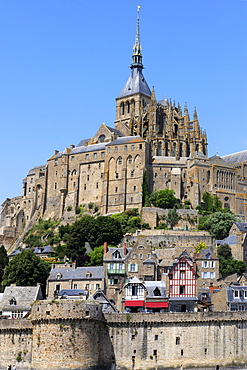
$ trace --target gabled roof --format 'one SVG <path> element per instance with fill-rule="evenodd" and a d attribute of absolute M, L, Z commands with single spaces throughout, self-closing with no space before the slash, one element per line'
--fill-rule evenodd
<path fill-rule="evenodd" d="M 245 161 L 247 161 L 247 150 L 243 150 L 245 151 L 242 151 L 230 154 L 223 156 L 222 157 L 226 163 L 230 164 L 237 163 Z"/>
<path fill-rule="evenodd" d="M 218 257 L 209 249 L 202 249 L 200 253 L 197 255 L 195 259 L 198 260 L 207 259 L 214 260 L 218 260 Z"/>
<path fill-rule="evenodd" d="M 128 143 L 135 143 L 144 142 L 145 140 L 139 136 L 126 136 L 122 137 L 119 137 L 112 141 L 106 144 L 106 146 L 114 145 L 118 145 Z"/>
<path fill-rule="evenodd" d="M 247 223 L 239 222 L 235 222 L 234 224 L 236 225 L 239 230 L 243 233 L 247 233 Z"/>
<path fill-rule="evenodd" d="M 31 307 L 30 304 L 37 300 L 41 300 L 43 299 L 41 291 L 40 286 L 31 287 L 29 286 L 9 286 L 7 287 L 6 287 L 0 301 L 0 310 L 2 311 L 6 311 L 6 310 L 10 311 L 17 310 L 29 311 Z M 11 300 L 15 300 L 15 304 L 12 305 L 10 304 Z"/>
<path fill-rule="evenodd" d="M 119 98 L 139 93 L 141 93 L 151 97 L 151 91 L 144 77 L 140 68 L 134 68 L 131 70 L 131 74 L 126 83 L 124 87 L 120 93 L 118 97 Z"/>
<path fill-rule="evenodd" d="M 90 266 L 88 267 L 78 267 L 74 269 L 72 268 L 55 268 L 50 271 L 50 274 L 48 278 L 48 281 L 52 281 L 57 280 L 63 281 L 72 279 L 73 280 L 84 280 L 103 279 L 104 277 L 104 273 L 103 266 Z M 87 276 L 88 272 L 89 273 L 93 274 L 91 276 Z"/>
<path fill-rule="evenodd" d="M 115 251 L 118 251 L 120 255 L 120 259 L 118 259 L 118 261 L 119 261 L 126 258 L 127 255 L 128 255 L 132 248 L 127 247 L 127 253 L 125 256 L 124 253 L 124 248 L 122 247 L 108 247 L 108 250 L 106 254 L 104 254 L 104 261 L 117 261 L 117 259 L 114 258 L 113 255 Z"/>
<path fill-rule="evenodd" d="M 220 165 L 227 166 L 227 164 L 222 157 L 221 157 L 217 154 L 213 156 L 209 158 L 209 159 L 211 163 L 211 164 L 215 164 Z"/>
<path fill-rule="evenodd" d="M 103 305 L 103 312 L 109 312 L 109 308 L 110 307 L 111 308 L 113 312 L 117 312 L 117 310 L 114 304 L 113 305 L 113 300 L 112 302 L 109 300 L 101 289 L 99 289 L 93 294 L 92 298 L 98 302 Z M 104 307 L 104 306 L 106 303 L 109 307 L 105 308 Z"/>
<path fill-rule="evenodd" d="M 61 298 L 64 296 L 66 297 L 69 296 L 67 297 L 75 296 L 79 297 L 82 296 L 88 296 L 88 292 L 87 290 L 79 289 L 63 289 L 58 293 L 58 297 Z"/>
<path fill-rule="evenodd" d="M 167 297 L 166 290 L 166 286 L 164 281 L 145 281 L 144 284 L 147 290 L 147 297 L 145 298 L 165 298 Z M 160 296 L 155 295 L 154 293 L 156 289 L 160 289 L 159 290 L 161 294 Z"/>
<path fill-rule="evenodd" d="M 229 236 L 222 240 L 219 240 L 216 242 L 220 245 L 225 244 L 232 245 L 236 245 L 237 243 L 237 236 L 235 235 L 229 235 Z"/>

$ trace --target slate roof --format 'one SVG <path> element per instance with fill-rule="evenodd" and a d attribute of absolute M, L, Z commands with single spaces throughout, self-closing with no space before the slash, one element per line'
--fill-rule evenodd
<path fill-rule="evenodd" d="M 244 301 L 247 302 L 246 298 L 245 300 L 244 297 L 244 292 L 247 291 L 247 286 L 235 286 L 233 285 L 229 287 L 226 287 L 227 301 L 229 303 L 240 303 Z M 235 298 L 234 295 L 234 291 L 237 290 L 239 291 L 239 298 Z"/>
<path fill-rule="evenodd" d="M 226 163 L 231 164 L 240 162 L 245 161 L 247 161 L 247 150 L 243 150 L 245 151 L 242 151 L 230 154 L 223 156 L 222 157 Z"/>
<path fill-rule="evenodd" d="M 231 235 L 222 240 L 217 240 L 218 245 L 227 244 L 230 246 L 231 245 L 236 245 L 237 243 L 237 236 L 235 235 Z"/>
<path fill-rule="evenodd" d="M 70 154 L 73 155 L 73 154 L 96 151 L 100 151 L 105 149 L 105 147 L 106 143 L 102 142 L 103 143 L 99 143 L 90 145 L 82 146 L 78 146 L 72 149 Z"/>
<path fill-rule="evenodd" d="M 110 131 L 120 136 L 124 136 L 122 132 L 114 128 L 108 127 L 110 126 L 105 125 Z"/>
<path fill-rule="evenodd" d="M 91 140 L 89 139 L 82 139 L 77 146 L 77 147 L 84 146 Z"/>
<path fill-rule="evenodd" d="M 147 294 L 146 298 L 163 298 L 167 297 L 166 292 L 166 286 L 164 281 L 145 281 L 144 284 L 147 290 Z M 158 288 L 161 294 L 160 296 L 154 295 L 154 292 L 156 288 Z"/>
<path fill-rule="evenodd" d="M 61 298 L 64 296 L 68 296 L 70 298 L 71 296 L 75 296 L 79 297 L 82 296 L 86 296 L 88 295 L 88 291 L 83 289 L 62 289 L 60 292 L 59 290 L 58 297 Z"/>
<path fill-rule="evenodd" d="M 134 68 L 131 70 L 131 74 L 126 83 L 124 87 L 120 93 L 119 98 L 131 95 L 138 93 L 140 93 L 144 94 L 148 96 L 151 96 L 151 91 L 144 77 L 140 68 Z"/>
<path fill-rule="evenodd" d="M 55 252 L 52 247 L 53 246 L 45 246 L 43 247 L 35 247 L 33 250 L 34 253 L 37 254 L 41 255 L 44 254 L 55 253 Z M 13 257 L 18 254 L 22 252 L 24 250 L 20 248 L 20 249 L 15 250 L 10 256 L 9 254 L 9 257 Z M 25 250 L 29 250 L 31 248 L 25 248 Z"/>
<path fill-rule="evenodd" d="M 235 222 L 235 224 L 241 232 L 246 233 L 247 233 L 247 223 L 237 222 Z"/>
<path fill-rule="evenodd" d="M 44 170 L 46 167 L 46 165 L 40 165 L 42 166 L 38 166 L 33 168 L 29 170 L 28 175 L 28 176 L 33 175 L 35 175 L 35 171 L 40 170 Z"/>
<path fill-rule="evenodd" d="M 15 310 L 29 311 L 31 307 L 30 305 L 35 301 L 39 299 L 39 300 L 43 299 L 42 294 L 40 288 L 40 286 L 33 287 L 25 286 L 9 286 L 7 287 L 6 287 L 0 301 L 0 310 L 3 311 L 17 311 Z M 11 299 L 15 299 L 16 303 L 15 305 L 10 305 L 10 303 Z"/>
<path fill-rule="evenodd" d="M 214 260 L 218 260 L 218 257 L 209 249 L 202 249 L 200 253 L 197 255 L 195 259 L 198 260 L 207 259 Z"/>
<path fill-rule="evenodd" d="M 127 253 L 128 254 L 124 255 L 124 248 L 122 247 L 116 248 L 118 247 L 108 247 L 108 251 L 107 252 L 104 256 L 104 261 L 121 261 L 121 259 L 125 259 L 127 255 L 128 255 L 132 248 L 127 247 Z M 117 259 L 112 256 L 113 254 L 116 250 L 120 253 L 120 259 Z"/>
<path fill-rule="evenodd" d="M 126 136 L 122 137 L 119 137 L 112 141 L 106 144 L 106 146 L 114 145 L 118 145 L 128 143 L 135 143 L 144 142 L 144 139 L 139 136 Z"/>
<path fill-rule="evenodd" d="M 61 275 L 59 279 L 60 281 L 69 280 L 88 280 L 103 279 L 104 277 L 104 273 L 103 266 L 91 266 L 87 267 L 78 267 L 74 269 L 72 268 L 55 268 L 50 271 L 50 274 L 48 278 L 48 281 L 57 280 L 57 274 Z M 87 277 L 87 273 L 91 272 L 92 276 L 91 277 Z"/>
<path fill-rule="evenodd" d="M 213 156 L 209 158 L 209 159 L 212 165 L 213 164 L 214 164 L 226 166 L 227 164 L 224 159 L 217 154 Z"/>

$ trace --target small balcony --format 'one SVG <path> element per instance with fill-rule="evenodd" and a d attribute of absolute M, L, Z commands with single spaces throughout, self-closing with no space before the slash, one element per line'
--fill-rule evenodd
<path fill-rule="evenodd" d="M 125 275 L 125 269 L 108 269 L 107 272 L 108 275 L 112 274 L 117 275 Z"/>

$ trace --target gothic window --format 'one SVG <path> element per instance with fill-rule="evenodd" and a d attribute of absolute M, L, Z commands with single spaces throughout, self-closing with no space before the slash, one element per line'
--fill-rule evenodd
<path fill-rule="evenodd" d="M 127 160 L 128 164 L 132 164 L 132 156 L 129 156 Z"/>
<path fill-rule="evenodd" d="M 128 100 L 126 103 L 126 107 L 127 113 L 130 113 L 130 104 Z"/>
<path fill-rule="evenodd" d="M 161 156 L 162 154 L 162 143 L 160 142 L 158 143 L 157 152 L 157 156 Z"/>
<path fill-rule="evenodd" d="M 120 109 L 121 115 L 124 115 L 124 103 L 122 102 L 120 106 Z"/>
<path fill-rule="evenodd" d="M 122 157 L 119 157 L 118 160 L 118 165 L 122 165 Z"/>
<path fill-rule="evenodd" d="M 184 156 L 183 155 L 183 145 L 184 144 L 180 143 L 179 154 L 180 157 Z"/>

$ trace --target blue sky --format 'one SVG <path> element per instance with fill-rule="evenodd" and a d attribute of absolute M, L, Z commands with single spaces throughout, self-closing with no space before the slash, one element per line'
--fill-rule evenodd
<path fill-rule="evenodd" d="M 115 100 L 129 76 L 132 50 L 135 37 L 136 7 L 139 3 L 132 0 L 96 0 L 92 2 L 83 0 L 0 0 L 0 45 L 1 49 L 0 70 L 1 175 L 0 190 L 0 204 L 7 198 L 21 195 L 22 180 L 32 167 L 45 164 L 47 159 L 53 155 L 55 149 L 62 150 L 72 144 L 77 145 L 81 139 L 93 136 L 100 124 L 104 122 L 110 126 L 114 126 Z M 144 75 L 150 87 L 154 86 L 157 100 L 163 99 L 165 95 L 183 106 L 187 102 L 191 116 L 196 105 L 201 127 L 207 131 L 209 146 L 209 155 L 214 155 L 217 150 L 222 155 L 247 149 L 247 0 L 141 0 L 142 7 L 140 15 L 141 39 L 143 50 Z"/>

